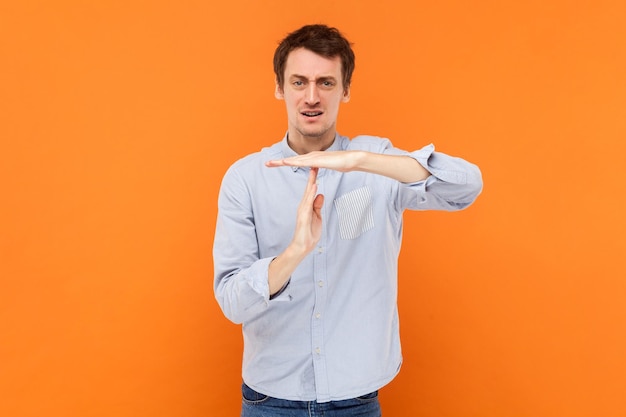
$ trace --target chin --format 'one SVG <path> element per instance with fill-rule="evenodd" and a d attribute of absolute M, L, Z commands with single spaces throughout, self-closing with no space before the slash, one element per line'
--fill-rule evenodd
<path fill-rule="evenodd" d="M 307 127 L 308 126 L 303 126 L 299 131 L 302 136 L 313 138 L 321 138 L 328 134 L 332 130 L 332 126 L 328 126 L 322 127 L 319 126 L 315 127 L 311 126 Z"/>
<path fill-rule="evenodd" d="M 298 129 L 299 132 L 302 137 L 319 139 L 323 137 L 327 132 L 327 130 L 314 130 Z"/>

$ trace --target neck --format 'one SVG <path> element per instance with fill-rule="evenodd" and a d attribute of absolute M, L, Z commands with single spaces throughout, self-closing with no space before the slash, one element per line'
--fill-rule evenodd
<path fill-rule="evenodd" d="M 297 132 L 293 132 L 289 131 L 287 139 L 289 145 L 296 153 L 300 155 L 315 151 L 323 151 L 329 148 L 334 142 L 336 134 L 335 130 L 333 130 L 326 132 L 321 136 L 305 136 Z"/>

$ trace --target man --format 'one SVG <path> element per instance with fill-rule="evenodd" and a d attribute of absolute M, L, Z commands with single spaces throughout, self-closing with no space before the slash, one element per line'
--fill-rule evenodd
<path fill-rule="evenodd" d="M 435 152 L 431 144 L 411 153 L 394 148 L 388 139 L 361 135 L 351 140 L 336 133 L 336 122 L 340 103 L 350 100 L 350 84 L 355 58 L 349 42 L 336 29 L 321 25 L 307 25 L 288 35 L 275 51 L 276 97 L 286 103 L 288 130 L 282 141 L 233 163 L 223 179 L 218 202 L 219 210 L 214 244 L 215 294 L 224 314 L 235 323 L 243 323 L 244 351 L 243 359 L 242 416 L 381 416 L 377 392 L 399 372 L 401 360 L 397 304 L 397 264 L 402 234 L 402 214 L 404 210 L 459 210 L 471 205 L 483 187 L 479 168 L 461 159 Z"/>

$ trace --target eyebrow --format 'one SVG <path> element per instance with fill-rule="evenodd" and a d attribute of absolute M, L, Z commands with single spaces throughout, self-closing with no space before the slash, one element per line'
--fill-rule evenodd
<path fill-rule="evenodd" d="M 337 79 L 333 76 L 322 76 L 315 79 L 316 82 L 325 81 L 330 81 L 337 82 Z M 309 80 L 308 77 L 301 75 L 297 74 L 293 74 L 288 78 L 292 79 Z"/>

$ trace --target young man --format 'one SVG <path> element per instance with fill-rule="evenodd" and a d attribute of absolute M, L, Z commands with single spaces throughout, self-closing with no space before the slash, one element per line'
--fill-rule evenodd
<path fill-rule="evenodd" d="M 224 314 L 235 323 L 243 323 L 244 348 L 242 416 L 381 416 L 377 391 L 395 377 L 401 364 L 397 301 L 397 264 L 402 234 L 402 214 L 404 210 L 459 210 L 468 207 L 483 189 L 479 168 L 461 159 L 435 152 L 431 144 L 411 153 L 393 147 L 388 139 L 362 135 L 351 140 L 336 133 L 336 121 L 340 103 L 349 101 L 354 55 L 349 43 L 336 29 L 321 25 L 307 25 L 288 35 L 275 51 L 276 97 L 286 103 L 288 130 L 282 141 L 233 163 L 223 180 L 218 203 L 219 211 L 214 244 L 215 294 Z"/>

